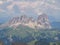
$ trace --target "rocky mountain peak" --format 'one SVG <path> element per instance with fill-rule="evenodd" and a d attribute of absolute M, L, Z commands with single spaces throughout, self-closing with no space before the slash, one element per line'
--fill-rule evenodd
<path fill-rule="evenodd" d="M 29 17 L 25 15 L 23 15 L 19 17 L 13 17 L 7 24 L 8 26 L 13 27 L 17 27 L 18 25 L 22 25 L 27 26 L 32 28 L 36 28 L 41 29 L 39 28 L 46 29 L 50 29 L 51 27 L 48 17 L 46 14 L 41 14 L 43 15 L 39 15 L 36 20 L 32 17 Z"/>
<path fill-rule="evenodd" d="M 47 28 L 51 28 L 49 20 L 47 15 L 45 14 L 41 14 L 43 15 L 39 15 L 37 19 L 37 24 L 42 25 Z"/>

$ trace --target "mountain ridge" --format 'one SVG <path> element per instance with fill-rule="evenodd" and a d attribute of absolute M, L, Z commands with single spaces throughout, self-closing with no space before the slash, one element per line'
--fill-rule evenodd
<path fill-rule="evenodd" d="M 2 28 L 5 24 L 5 28 L 7 26 L 16 28 L 17 27 L 20 25 L 22 25 L 27 26 L 31 28 L 44 29 L 51 29 L 51 26 L 47 15 L 45 14 L 40 14 L 42 15 L 38 15 L 37 19 L 32 18 L 34 17 L 29 17 L 25 15 L 23 15 L 19 17 L 14 17 L 6 23 L 3 25 L 2 24 Z"/>

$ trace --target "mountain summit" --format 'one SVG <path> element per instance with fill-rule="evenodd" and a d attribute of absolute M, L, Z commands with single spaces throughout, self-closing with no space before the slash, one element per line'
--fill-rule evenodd
<path fill-rule="evenodd" d="M 10 20 L 8 21 L 10 22 L 6 23 L 7 26 L 16 28 L 17 27 L 20 25 L 27 26 L 31 28 L 42 29 L 50 29 L 51 27 L 48 17 L 46 14 L 42 14 L 38 16 L 37 19 L 35 19 L 32 17 L 28 17 L 25 15 L 23 15 L 19 17 L 14 17 Z"/>

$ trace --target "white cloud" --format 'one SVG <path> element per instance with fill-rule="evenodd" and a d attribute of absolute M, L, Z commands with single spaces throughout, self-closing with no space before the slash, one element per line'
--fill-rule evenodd
<path fill-rule="evenodd" d="M 13 10 L 13 6 L 16 5 L 20 8 L 22 9 L 30 7 L 33 8 L 38 8 L 38 6 L 43 4 L 45 2 L 37 1 L 33 2 L 23 1 L 18 2 L 17 0 L 17 2 L 13 1 L 11 5 L 10 5 L 6 7 L 11 10 L 12 8 Z"/>
<path fill-rule="evenodd" d="M 3 4 L 3 1 L 0 1 L 0 5 Z"/>
<path fill-rule="evenodd" d="M 7 5 L 8 10 L 12 10 L 14 5 L 13 4 L 8 6 Z"/>
<path fill-rule="evenodd" d="M 56 10 L 60 10 L 60 9 L 57 5 L 46 3 L 45 2 L 45 7 L 48 8 L 49 7 Z"/>
<path fill-rule="evenodd" d="M 45 9 L 49 9 L 50 8 L 50 9 L 54 9 L 54 10 L 60 10 L 60 8 L 56 5 L 54 3 L 56 3 L 55 0 L 46 0 L 52 2 L 51 4 L 47 2 L 45 0 L 41 0 L 41 1 L 40 0 L 39 1 L 37 0 L 38 1 L 30 2 L 30 1 L 18 1 L 16 2 L 16 1 L 13 1 L 11 0 L 12 1 L 12 4 L 7 6 L 8 10 L 13 11 L 13 7 L 14 5 L 17 5 L 21 11 L 21 12 L 23 12 L 30 7 L 33 8 L 35 12 L 37 15 L 40 15 L 41 13 L 45 13 L 43 12 L 43 8 Z M 9 2 L 10 0 L 8 0 Z M 42 8 L 42 7 L 44 7 Z"/>
<path fill-rule="evenodd" d="M 25 7 L 31 6 L 33 8 L 37 8 L 35 7 L 41 8 L 38 6 L 43 6 L 47 7 L 43 4 L 46 4 L 50 7 L 54 9 L 55 8 L 60 8 L 58 6 L 54 4 L 50 4 L 46 2 L 43 0 L 44 1 L 40 1 L 30 2 L 25 2 L 27 1 L 23 2 L 19 2 L 22 8 Z M 55 3 L 55 0 L 51 0 L 51 2 Z"/>
<path fill-rule="evenodd" d="M 8 2 L 12 1 L 14 0 L 5 0 Z"/>
<path fill-rule="evenodd" d="M 47 1 L 52 3 L 56 3 L 56 1 L 54 0 L 47 0 Z"/>
<path fill-rule="evenodd" d="M 53 0 L 52 2 L 53 3 L 57 3 Z"/>
<path fill-rule="evenodd" d="M 5 12 L 5 10 L 1 9 L 0 8 L 0 12 Z"/>
<path fill-rule="evenodd" d="M 44 12 L 42 10 L 38 8 L 39 9 L 35 9 L 35 13 L 38 15 L 40 15 Z"/>

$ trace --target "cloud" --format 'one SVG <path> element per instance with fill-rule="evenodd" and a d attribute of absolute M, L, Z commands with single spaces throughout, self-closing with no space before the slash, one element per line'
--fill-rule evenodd
<path fill-rule="evenodd" d="M 47 0 L 47 1 L 52 3 L 56 3 L 56 0 Z"/>
<path fill-rule="evenodd" d="M 12 1 L 14 0 L 5 0 L 8 2 Z"/>
<path fill-rule="evenodd" d="M 0 12 L 5 12 L 5 10 L 1 9 L 0 8 Z"/>
<path fill-rule="evenodd" d="M 0 1 L 0 5 L 4 3 L 3 1 Z"/>
<path fill-rule="evenodd" d="M 34 10 L 37 15 L 40 15 L 44 12 L 40 9 L 38 8 Z"/>
<path fill-rule="evenodd" d="M 37 1 L 32 2 L 24 1 L 18 1 L 20 2 L 16 1 L 18 2 L 14 1 L 13 0 L 12 4 L 7 6 L 8 10 L 13 10 L 14 5 L 16 5 L 22 10 L 24 10 L 30 7 L 34 9 L 40 8 L 39 5 L 43 5 L 44 3 L 45 2 Z"/>
<path fill-rule="evenodd" d="M 15 4 L 10 4 L 12 5 L 8 5 L 7 8 L 8 10 L 12 10 L 14 5 Z"/>
<path fill-rule="evenodd" d="M 27 10 L 28 9 L 29 10 L 28 8 L 30 7 L 30 8 L 33 8 L 34 12 L 38 15 L 42 14 L 42 13 L 45 13 L 44 10 L 47 11 L 48 9 L 53 9 L 53 10 L 60 10 L 60 8 L 55 4 L 56 2 L 55 0 L 47 0 L 45 1 L 45 0 L 37 0 L 32 2 L 32 1 L 13 1 L 13 0 L 8 0 L 9 3 L 10 1 L 13 2 L 11 4 L 7 6 L 7 8 L 9 10 L 9 12 L 13 12 L 13 7 L 14 7 L 14 5 L 17 5 L 22 13 L 25 12 L 25 10 Z M 50 2 L 50 3 L 49 2 Z M 46 10 L 47 9 L 47 10 Z"/>
<path fill-rule="evenodd" d="M 24 10 L 30 7 L 32 8 L 36 8 L 38 6 L 38 2 L 29 2 L 23 1 L 25 2 L 12 2 L 12 4 L 7 6 L 8 10 L 13 10 L 14 5 L 16 5 L 20 8 L 19 9 L 23 11 Z"/>
<path fill-rule="evenodd" d="M 33 2 L 25 1 L 19 1 L 15 2 L 17 1 L 12 1 L 12 4 L 7 7 L 11 7 L 8 9 L 12 9 L 12 7 L 16 4 L 17 5 L 22 9 L 29 7 L 33 8 L 37 8 L 35 7 L 40 8 L 42 8 L 38 6 L 45 6 L 47 9 L 49 7 L 53 9 L 59 9 L 59 7 L 57 5 L 53 4 L 54 3 L 55 3 L 55 0 L 46 0 L 52 2 L 53 2 L 53 3 L 49 4 L 49 3 L 43 0 L 43 1 L 38 0 Z M 11 0 L 7 0 L 9 1 Z"/>
<path fill-rule="evenodd" d="M 56 3 L 56 1 L 54 0 L 52 0 L 52 3 Z"/>
<path fill-rule="evenodd" d="M 48 8 L 48 7 L 56 10 L 60 10 L 60 9 L 57 5 L 46 3 L 45 2 L 45 7 Z"/>

